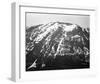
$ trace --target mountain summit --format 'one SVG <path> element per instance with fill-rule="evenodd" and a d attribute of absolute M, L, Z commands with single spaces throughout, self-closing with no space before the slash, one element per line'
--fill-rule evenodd
<path fill-rule="evenodd" d="M 59 66 L 59 67 L 64 65 L 64 66 L 68 67 L 66 66 L 70 66 L 66 64 L 68 63 L 61 63 L 65 61 L 66 62 L 70 57 L 70 61 L 68 62 L 75 62 L 76 64 L 80 63 L 79 66 L 81 63 L 81 67 L 83 65 L 88 65 L 89 63 L 89 28 L 83 28 L 76 24 L 67 23 L 63 22 L 51 22 L 47 24 L 42 24 L 30 27 L 31 28 L 26 29 L 26 61 L 28 69 L 33 67 L 34 69 L 34 65 L 31 65 L 35 62 L 37 62 L 37 64 L 35 63 L 35 69 L 36 67 L 36 66 L 41 68 L 48 66 L 52 67 L 54 65 L 58 64 Z M 62 62 L 59 63 L 58 59 Z M 56 60 L 57 62 L 54 61 Z M 49 64 L 47 63 L 50 62 Z M 61 58 L 59 59 L 57 58 Z M 62 61 L 61 60 L 62 59 L 63 59 Z"/>

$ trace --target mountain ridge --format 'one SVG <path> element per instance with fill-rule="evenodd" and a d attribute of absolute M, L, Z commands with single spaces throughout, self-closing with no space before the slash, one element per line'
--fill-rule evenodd
<path fill-rule="evenodd" d="M 89 29 L 87 28 L 83 28 L 78 25 L 69 23 L 61 22 L 51 22 L 49 23 L 40 25 L 35 28 L 31 29 L 30 31 L 26 33 L 26 56 L 28 56 L 29 52 L 33 52 L 32 53 L 33 58 L 34 56 L 39 57 L 43 57 L 43 60 L 46 56 L 46 58 L 51 57 L 53 57 L 55 59 L 57 55 L 62 56 L 76 56 L 77 59 L 77 57 L 76 55 L 80 55 L 82 57 L 78 57 L 79 58 L 78 59 L 82 60 L 87 63 L 89 63 Z M 33 62 L 35 61 L 34 59 Z"/>

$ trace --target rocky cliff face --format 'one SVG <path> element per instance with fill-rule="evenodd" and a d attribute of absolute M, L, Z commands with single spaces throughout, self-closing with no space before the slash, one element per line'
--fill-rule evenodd
<path fill-rule="evenodd" d="M 27 30 L 26 28 L 26 70 L 33 70 L 50 69 L 59 69 L 74 68 L 89 67 L 89 28 L 83 28 L 75 24 L 60 22 L 51 22 L 47 24 L 42 24 L 28 28 Z"/>

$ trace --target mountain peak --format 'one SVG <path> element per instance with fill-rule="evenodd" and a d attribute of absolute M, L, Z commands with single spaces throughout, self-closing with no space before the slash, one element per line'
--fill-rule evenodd
<path fill-rule="evenodd" d="M 56 58 L 58 56 L 76 56 L 81 55 L 85 57 L 89 56 L 89 31 L 88 29 L 83 31 L 83 28 L 82 28 L 76 24 L 67 23 L 63 22 L 60 22 L 56 21 L 58 22 L 51 22 L 43 25 L 37 26 L 39 27 L 34 28 L 27 32 L 26 45 L 26 53 L 27 51 L 26 55 L 28 55 L 30 51 L 32 54 L 32 56 L 38 56 L 42 57 L 40 56 L 47 57 L 52 57 Z"/>

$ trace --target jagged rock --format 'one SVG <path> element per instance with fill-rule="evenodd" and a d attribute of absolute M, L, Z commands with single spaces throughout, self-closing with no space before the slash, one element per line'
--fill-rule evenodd
<path fill-rule="evenodd" d="M 81 64 L 84 64 L 88 66 L 89 68 L 89 28 L 83 28 L 76 24 L 67 23 L 61 22 L 51 22 L 47 24 L 43 24 L 31 27 L 26 29 L 26 62 L 27 66 L 26 68 L 31 66 L 36 59 L 37 59 L 37 66 L 40 70 L 42 68 L 40 67 L 45 67 L 49 65 L 53 67 L 57 66 L 55 65 L 63 66 L 64 63 L 63 62 L 67 61 L 70 63 L 71 63 L 70 61 L 71 61 L 77 65 L 77 63 L 81 63 L 78 65 L 84 66 Z M 64 61 L 61 61 L 62 63 L 59 64 L 59 62 L 55 62 L 56 58 L 57 59 L 59 58 L 63 59 Z M 47 63 L 47 61 L 48 59 L 50 62 L 51 64 L 51 65 Z M 49 59 L 51 56 L 52 60 L 50 59 Z M 63 58 L 67 59 L 65 61 Z M 70 57 L 70 60 L 69 62 L 68 60 Z M 65 64 L 67 66 L 68 66 L 66 62 Z M 56 63 L 51 63 L 52 62 L 50 61 L 54 62 Z M 60 65 L 61 64 L 63 65 Z"/>

